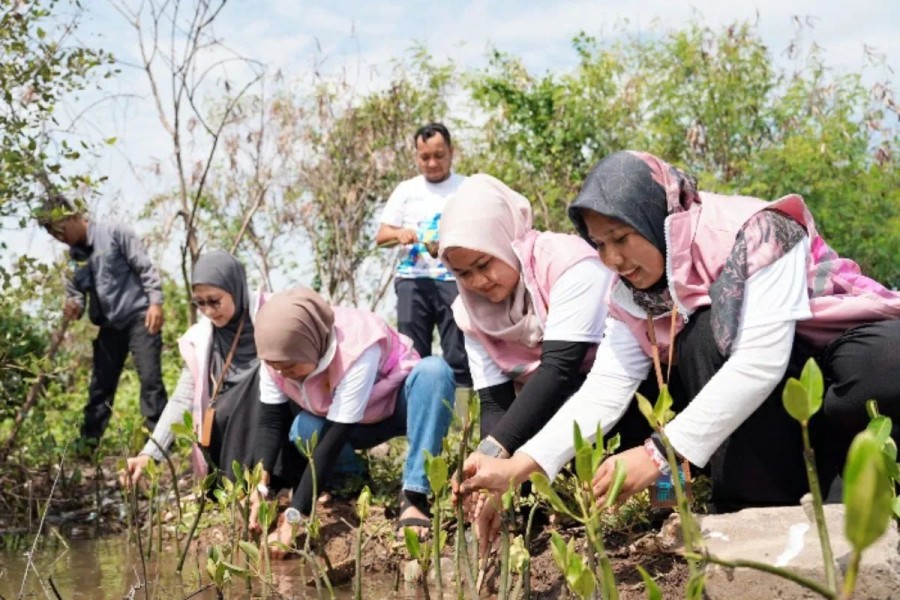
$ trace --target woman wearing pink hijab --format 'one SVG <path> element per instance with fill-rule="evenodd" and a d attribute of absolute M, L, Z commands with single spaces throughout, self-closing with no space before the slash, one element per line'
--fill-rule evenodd
<path fill-rule="evenodd" d="M 583 382 L 602 336 L 612 272 L 602 265 L 594 250 L 576 235 L 534 231 L 532 224 L 532 211 L 529 201 L 492 176 L 479 174 L 467 178 L 445 209 L 440 222 L 440 257 L 455 275 L 460 294 L 453 306 L 455 321 L 464 334 L 474 386 L 481 400 L 481 437 L 478 453 L 506 459 L 541 428 Z M 494 517 L 494 512 L 479 518 L 480 522 Z"/>

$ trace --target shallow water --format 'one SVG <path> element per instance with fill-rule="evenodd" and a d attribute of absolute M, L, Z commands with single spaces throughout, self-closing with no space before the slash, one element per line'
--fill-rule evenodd
<path fill-rule="evenodd" d="M 198 557 L 194 550 L 189 554 L 182 574 L 176 574 L 177 554 L 174 548 L 166 550 L 160 559 L 155 553 L 146 563 L 148 586 L 139 585 L 145 580 L 140 558 L 134 546 L 121 536 L 111 538 L 69 540 L 67 549 L 63 543 L 44 540 L 35 553 L 35 560 L 25 579 L 28 546 L 22 544 L 18 552 L 0 551 L 0 598 L 56 598 L 50 580 L 63 600 L 119 600 L 130 597 L 137 599 L 216 599 L 214 588 L 199 591 L 209 583 L 205 573 L 205 556 Z M 315 588 L 305 585 L 310 576 L 302 560 L 289 560 L 272 564 L 277 591 L 288 598 L 316 598 Z M 415 594 L 393 591 L 393 579 L 382 575 L 364 575 L 364 598 L 414 598 Z M 252 595 L 243 579 L 236 578 L 226 592 L 226 598 L 260 597 L 260 587 L 256 581 Z M 338 599 L 353 598 L 349 584 L 335 591 Z M 198 576 L 202 567 L 203 577 Z"/>

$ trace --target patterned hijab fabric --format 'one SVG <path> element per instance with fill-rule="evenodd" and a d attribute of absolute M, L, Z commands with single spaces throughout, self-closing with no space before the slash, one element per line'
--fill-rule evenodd
<path fill-rule="evenodd" d="M 577 199 L 569 208 L 569 216 L 579 233 L 587 240 L 587 230 L 580 212 L 583 208 L 620 220 L 632 227 L 662 252 L 668 264 L 670 251 L 665 244 L 665 222 L 666 216 L 688 210 L 701 201 L 694 178 L 655 156 L 643 152 L 621 151 L 604 158 L 590 172 Z M 741 229 L 722 272 L 710 289 L 713 330 L 718 348 L 723 355 L 728 355 L 737 335 L 746 280 L 756 272 L 785 255 L 806 235 L 804 228 L 792 218 L 773 210 L 763 210 L 752 217 Z M 659 283 L 646 290 L 639 290 L 622 280 L 631 290 L 635 303 L 653 317 L 669 312 L 674 306 L 665 274 Z"/>
<path fill-rule="evenodd" d="M 258 364 L 257 352 L 254 340 L 254 326 L 249 314 L 250 297 L 244 267 L 234 256 L 227 252 L 219 250 L 206 253 L 200 257 L 193 268 L 191 285 L 209 285 L 220 289 L 232 296 L 235 309 L 232 319 L 223 327 L 213 327 L 212 350 L 210 354 L 210 375 L 214 380 L 218 379 L 238 331 L 242 319 L 244 321 L 231 363 L 223 382 L 223 390 L 238 382 L 253 372 Z"/>
<path fill-rule="evenodd" d="M 297 288 L 271 296 L 259 311 L 256 322 L 256 341 L 259 357 L 266 362 L 309 363 L 317 364 L 327 351 L 332 327 L 334 323 L 334 313 L 330 305 L 315 291 L 305 288 Z"/>
<path fill-rule="evenodd" d="M 484 174 L 477 174 L 467 178 L 447 205 L 441 218 L 439 235 L 441 260 L 447 265 L 445 255 L 448 249 L 458 247 L 488 254 L 504 262 L 521 273 L 522 267 L 514 248 L 514 243 L 523 239 L 532 229 L 532 209 L 528 200 L 495 178 Z M 543 329 L 521 275 L 515 289 L 507 300 L 495 303 L 459 285 L 460 296 L 473 326 L 482 333 L 496 339 L 533 348 L 542 340 Z"/>

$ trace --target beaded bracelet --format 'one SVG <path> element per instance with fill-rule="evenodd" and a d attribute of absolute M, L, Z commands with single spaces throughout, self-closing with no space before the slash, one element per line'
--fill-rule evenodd
<path fill-rule="evenodd" d="M 645 441 L 643 446 L 656 466 L 660 471 L 662 475 L 668 475 L 671 471 L 669 463 L 659 450 L 652 439 L 648 438 Z"/>

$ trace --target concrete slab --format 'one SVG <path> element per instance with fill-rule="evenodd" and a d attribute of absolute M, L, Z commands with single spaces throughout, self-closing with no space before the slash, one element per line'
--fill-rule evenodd
<path fill-rule="evenodd" d="M 803 576 L 824 583 L 824 572 L 821 549 L 815 524 L 801 506 L 749 509 L 725 515 L 709 515 L 699 517 L 704 543 L 711 554 L 724 559 L 747 559 L 785 567 Z M 708 565 L 706 593 L 710 600 L 744 600 L 803 599 L 821 597 L 794 583 L 776 576 L 750 569 L 731 570 L 715 565 Z M 887 533 L 864 553 L 854 599 L 887 600 L 900 597 L 900 538 L 893 522 Z M 839 567 L 839 580 L 850 559 L 851 546 L 843 535 L 844 513 L 842 505 L 834 504 L 824 507 L 833 553 Z"/>

